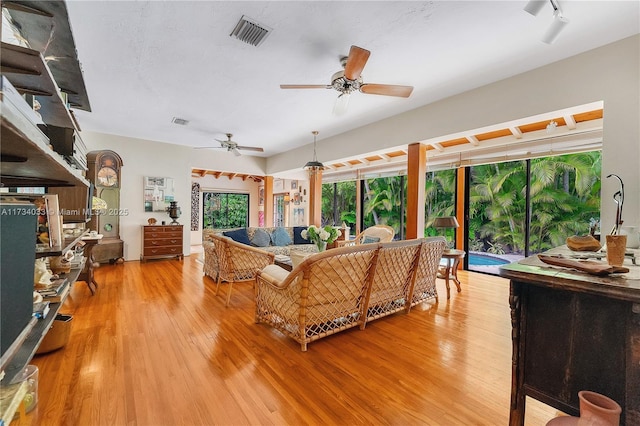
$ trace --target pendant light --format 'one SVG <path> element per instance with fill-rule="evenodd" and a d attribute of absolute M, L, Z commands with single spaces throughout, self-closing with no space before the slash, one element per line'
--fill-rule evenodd
<path fill-rule="evenodd" d="M 321 170 L 325 169 L 325 167 L 321 162 L 317 161 L 316 150 L 316 139 L 319 132 L 317 131 L 312 131 L 313 136 L 314 134 L 313 151 L 313 160 L 306 163 L 303 168 L 308 171 L 314 173 L 320 170 Z"/>

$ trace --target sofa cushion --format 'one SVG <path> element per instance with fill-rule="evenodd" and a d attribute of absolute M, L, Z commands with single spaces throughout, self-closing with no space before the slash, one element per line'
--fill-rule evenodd
<path fill-rule="evenodd" d="M 366 236 L 365 236 L 362 242 L 362 244 L 367 244 L 380 242 L 380 237 Z"/>
<path fill-rule="evenodd" d="M 290 252 L 290 256 L 292 264 L 292 268 L 295 268 L 300 264 L 308 257 L 316 253 L 306 252 L 295 250 L 291 250 Z"/>
<path fill-rule="evenodd" d="M 259 228 L 255 230 L 251 239 L 251 243 L 255 246 L 260 247 L 266 247 L 270 245 L 271 239 L 271 235 L 265 230 Z"/>
<path fill-rule="evenodd" d="M 301 226 L 297 227 L 294 227 L 293 230 L 294 239 L 293 240 L 293 244 L 299 245 L 300 244 L 312 244 L 312 241 L 304 238 L 301 236 L 301 232 L 306 229 L 308 228 L 306 227 Z"/>
<path fill-rule="evenodd" d="M 286 246 L 292 243 L 291 237 L 290 237 L 288 231 L 281 227 L 278 227 L 272 232 L 271 237 L 271 241 L 274 246 Z"/>
<path fill-rule="evenodd" d="M 223 232 L 223 235 L 232 239 L 237 242 L 242 243 L 247 245 L 251 245 L 251 243 L 248 237 L 247 231 L 246 228 L 241 228 L 236 230 L 228 231 Z"/>

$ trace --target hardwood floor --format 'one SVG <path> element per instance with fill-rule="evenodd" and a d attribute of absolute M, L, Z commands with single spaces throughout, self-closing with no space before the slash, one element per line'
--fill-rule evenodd
<path fill-rule="evenodd" d="M 504 425 L 508 423 L 511 374 L 511 331 L 507 280 L 461 271 L 462 293 L 453 290 L 448 302 L 443 280 L 438 280 L 440 302 L 416 306 L 409 315 L 399 314 L 369 323 L 364 331 L 353 329 L 310 344 L 307 352 L 301 352 L 298 344 L 265 325 L 254 325 L 252 283 L 235 284 L 229 308 L 225 308 L 225 292 L 215 297 L 215 283 L 202 275 L 202 265 L 192 255 L 183 261 L 167 260 L 104 265 L 95 271 L 99 289 L 93 297 L 84 283 L 76 283 L 65 312 L 73 314 L 71 338 L 65 349 L 35 357 L 32 363 L 39 367 L 39 401 L 35 410 L 11 425 L 138 425 L 353 424 Z M 543 425 L 556 415 L 556 410 L 528 399 L 526 425 Z"/>

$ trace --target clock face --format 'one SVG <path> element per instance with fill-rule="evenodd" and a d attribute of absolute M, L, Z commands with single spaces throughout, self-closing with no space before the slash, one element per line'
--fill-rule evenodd
<path fill-rule="evenodd" d="M 110 187 L 117 186 L 118 182 L 118 178 L 117 174 L 115 170 L 109 167 L 102 167 L 98 172 L 97 176 L 99 185 L 104 186 Z"/>

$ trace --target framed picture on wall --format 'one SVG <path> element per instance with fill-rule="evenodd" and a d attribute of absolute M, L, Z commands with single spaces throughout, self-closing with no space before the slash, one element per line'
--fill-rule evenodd
<path fill-rule="evenodd" d="M 298 188 L 298 181 L 296 180 L 292 180 L 291 183 L 291 190 L 297 190 Z"/>
<path fill-rule="evenodd" d="M 259 194 L 259 200 L 258 204 L 259 206 L 263 206 L 264 204 L 264 187 L 259 187 L 259 191 L 258 196 Z"/>
<path fill-rule="evenodd" d="M 299 192 L 295 192 L 293 198 L 293 204 L 296 205 L 300 205 L 301 199 L 301 194 Z"/>

